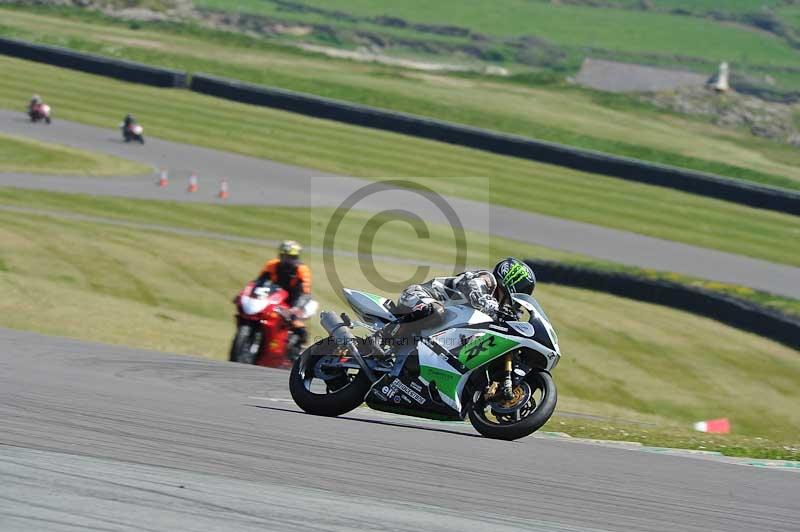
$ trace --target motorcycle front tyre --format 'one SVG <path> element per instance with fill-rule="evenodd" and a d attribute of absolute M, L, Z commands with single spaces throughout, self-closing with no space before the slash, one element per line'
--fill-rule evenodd
<path fill-rule="evenodd" d="M 229 355 L 229 360 L 233 362 L 238 362 L 248 364 L 255 364 L 258 353 L 253 354 L 251 349 L 253 334 L 252 326 L 248 325 L 240 325 L 237 330 L 232 343 Z"/>

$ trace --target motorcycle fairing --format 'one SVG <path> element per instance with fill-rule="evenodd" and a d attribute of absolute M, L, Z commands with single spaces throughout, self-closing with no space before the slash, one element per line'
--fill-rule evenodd
<path fill-rule="evenodd" d="M 243 312 L 249 315 L 253 315 L 261 313 L 270 303 L 269 299 L 263 298 L 255 298 L 248 296 L 241 296 L 240 302 Z"/>
<path fill-rule="evenodd" d="M 473 371 L 482 367 L 510 351 L 521 349 L 538 354 L 535 366 L 550 370 L 555 366 L 558 360 L 558 353 L 531 338 L 525 338 L 511 323 L 512 327 L 497 325 L 497 329 L 505 328 L 508 332 L 504 333 L 497 330 L 469 328 L 452 329 L 433 336 L 428 342 L 422 341 L 418 344 L 420 380 L 428 387 L 434 384 L 434 388 L 443 402 L 447 404 L 456 412 L 462 412 L 462 392 Z M 526 334 L 530 332 L 527 328 L 521 327 Z"/>
<path fill-rule="evenodd" d="M 280 303 L 283 297 L 280 293 L 282 289 L 269 281 L 267 281 L 259 285 L 251 283 L 248 286 L 249 294 L 242 294 L 239 301 L 243 312 L 248 315 L 254 315 L 259 314 L 265 310 L 268 305 Z"/>
<path fill-rule="evenodd" d="M 390 299 L 366 292 L 345 288 L 343 292 L 348 303 L 362 320 L 382 326 L 386 324 L 397 320 L 397 316 L 391 312 L 395 305 Z M 421 335 L 429 335 L 442 330 L 458 326 L 488 323 L 492 321 L 491 317 L 469 306 L 460 304 L 446 306 L 444 320 L 436 329 L 421 331 Z"/>
<path fill-rule="evenodd" d="M 462 379 L 464 367 L 445 350 L 435 350 L 437 344 L 420 341 L 418 345 L 420 381 L 430 390 L 433 384 L 442 402 L 446 403 L 456 414 L 461 412 L 460 394 L 467 379 Z"/>
<path fill-rule="evenodd" d="M 343 292 L 349 304 L 362 320 L 372 323 L 377 323 L 381 326 L 396 320 L 396 316 L 390 311 L 393 305 L 392 301 L 383 297 L 365 292 L 344 288 Z"/>
<path fill-rule="evenodd" d="M 556 357 L 553 366 L 554 368 L 560 357 L 560 349 L 557 335 L 549 319 L 536 299 L 532 296 L 524 294 L 514 294 L 513 297 L 516 302 L 530 314 L 528 321 L 535 329 L 534 339 L 539 343 L 548 348 L 551 352 L 545 354 L 549 357 L 551 353 L 555 353 Z"/>
<path fill-rule="evenodd" d="M 459 412 L 441 400 L 436 392 L 420 379 L 407 372 L 401 376 L 386 374 L 374 383 L 365 400 L 366 404 L 373 409 L 420 417 L 444 420 L 458 420 L 463 419 Z"/>
<path fill-rule="evenodd" d="M 493 321 L 491 317 L 484 313 L 467 305 L 446 305 L 443 322 L 435 328 L 422 330 L 421 336 L 432 336 L 443 331 L 458 327 L 471 326 L 475 326 L 492 323 Z"/>

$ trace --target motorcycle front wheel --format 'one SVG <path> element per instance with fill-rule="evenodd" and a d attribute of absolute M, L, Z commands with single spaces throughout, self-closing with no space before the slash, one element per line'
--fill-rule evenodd
<path fill-rule="evenodd" d="M 555 410 L 557 399 L 556 387 L 551 375 L 545 371 L 532 371 L 513 388 L 514 399 L 485 399 L 482 392 L 477 392 L 469 411 L 469 419 L 474 428 L 485 437 L 504 440 L 515 440 L 532 434 L 547 422 Z"/>
<path fill-rule="evenodd" d="M 342 354 L 338 352 L 340 348 L 335 341 L 325 339 L 318 342 L 307 348 L 294 363 L 290 375 L 289 387 L 292 398 L 301 409 L 310 414 L 325 416 L 338 416 L 353 410 L 361 404 L 370 387 L 370 381 L 362 371 L 349 368 L 337 367 L 336 363 Z"/>
<path fill-rule="evenodd" d="M 229 361 L 247 364 L 255 364 L 261 350 L 259 334 L 256 334 L 254 329 L 251 325 L 243 324 L 238 327 L 232 343 L 229 357 Z"/>

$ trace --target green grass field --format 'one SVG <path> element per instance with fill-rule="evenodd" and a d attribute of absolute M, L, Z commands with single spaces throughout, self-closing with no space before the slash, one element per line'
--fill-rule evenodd
<path fill-rule="evenodd" d="M 363 0 L 302 0 L 300 5 L 362 17 L 391 16 L 408 22 L 456 26 L 494 37 L 536 36 L 569 48 L 591 47 L 612 51 L 685 56 L 717 61 L 724 57 L 731 61 L 748 64 L 791 65 L 797 60 L 796 52 L 783 41 L 770 35 L 738 27 L 716 23 L 712 20 L 686 17 L 661 12 L 597 8 L 591 6 L 555 5 L 549 2 L 533 2 L 526 0 L 507 0 L 501 8 L 484 0 L 443 0 L 433 3 L 416 0 L 384 4 Z M 279 19 L 297 22 L 338 24 L 346 27 L 347 22 L 325 15 L 285 9 L 277 3 L 259 0 L 237 0 L 233 2 L 218 0 L 198 0 L 197 5 L 228 11 L 232 9 L 262 14 Z M 717 1 L 716 8 L 727 9 L 727 4 Z M 370 28 L 370 23 L 359 21 L 359 26 Z M 672 2 L 673 7 L 682 7 L 680 2 Z"/>
<path fill-rule="evenodd" d="M 798 53 L 784 42 L 770 35 L 704 20 L 654 12 L 594 8 L 589 6 L 557 5 L 526 0 L 504 0 L 502 7 L 485 0 L 441 0 L 432 3 L 424 0 L 406 0 L 402 2 L 378 3 L 368 0 L 301 0 L 299 4 L 361 16 L 392 16 L 412 22 L 456 26 L 497 37 L 533 35 L 567 47 L 591 47 L 614 51 L 689 56 L 715 61 L 723 59 L 744 64 L 796 65 Z M 259 12 L 285 20 L 318 21 L 320 16 L 289 11 L 270 1 L 252 0 L 199 0 L 196 4 L 226 10 L 233 8 Z"/>
<path fill-rule="evenodd" d="M 235 238 L 264 239 L 263 220 L 270 220 L 271 231 L 322 248 L 322 229 L 327 222 L 330 210 L 314 210 L 315 214 L 303 209 L 275 208 L 179 203 L 167 202 L 168 209 L 163 202 L 129 200 L 110 197 L 99 198 L 92 196 L 8 188 L 0 188 L 0 211 L 4 208 L 29 209 L 33 207 L 54 214 L 86 216 L 96 220 L 119 223 L 156 224 L 225 235 Z M 647 278 L 667 280 L 726 294 L 793 315 L 800 315 L 800 300 L 781 297 L 740 286 L 701 280 L 669 272 L 641 269 L 598 260 L 583 256 L 469 232 L 468 247 L 469 264 L 480 266 L 501 256 L 514 256 L 554 261 L 608 271 L 627 273 Z M 421 250 L 442 256 L 442 250 L 452 249 L 452 231 L 440 227 L 435 230 L 431 241 L 421 240 L 410 232 L 404 234 L 418 245 L 412 251 L 400 246 L 377 248 L 375 252 L 407 259 L 415 257 Z M 355 243 L 359 235 L 346 225 L 341 242 Z M 362 214 L 350 221 L 362 228 L 366 220 Z M 368 253 L 367 249 L 357 249 L 352 245 L 344 250 L 350 253 Z M 399 227 L 408 230 L 408 226 L 398 222 Z M 454 260 L 455 256 L 451 252 L 447 260 Z"/>
<path fill-rule="evenodd" d="M 767 438 L 748 450 L 748 454 L 793 457 L 800 415 L 795 406 L 800 398 L 800 359 L 794 350 L 690 314 L 592 292 L 541 284 L 536 292 L 558 329 L 564 357 L 556 372 L 562 411 L 632 420 L 635 428 L 625 432 L 629 439 L 695 445 L 685 427 L 694 420 L 727 415 L 733 421 L 735 435 L 716 444 L 740 449 L 739 439 Z M 224 359 L 233 331 L 231 298 L 275 250 L 270 246 L 92 223 L 55 217 L 0 211 L 0 291 L 0 325 L 89 340 Z M 288 210 L 257 218 L 246 207 L 192 206 L 172 210 L 157 202 L 96 198 L 76 198 L 131 217 L 153 221 L 153 209 L 160 208 L 168 225 L 183 219 L 208 220 L 213 214 L 216 230 L 249 227 L 265 239 L 294 236 L 308 220 L 306 212 Z M 304 255 L 316 274 L 314 291 L 323 308 L 344 309 L 324 277 L 320 254 L 312 250 Z M 428 263 L 450 259 L 435 233 L 430 243 L 406 251 Z M 345 246 L 339 263 L 346 286 L 365 287 L 358 265 Z M 564 421 L 573 435 L 592 435 L 614 421 L 603 424 L 557 418 L 547 428 L 558 431 Z M 378 234 L 377 253 L 392 250 L 408 228 L 388 226 Z M 413 267 L 378 258 L 378 270 L 400 278 Z M 320 334 L 319 326 L 312 321 L 312 335 Z M 655 423 L 654 429 L 636 423 Z M 608 436 L 620 438 L 621 431 Z"/>
<path fill-rule="evenodd" d="M 793 27 L 796 31 L 800 31 L 800 6 L 788 6 L 779 8 L 778 11 L 783 19 Z"/>
<path fill-rule="evenodd" d="M 756 2 L 752 0 L 656 0 L 651 2 L 652 8 L 646 9 L 657 9 L 661 10 L 674 9 L 681 9 L 690 12 L 702 12 L 717 11 L 734 13 L 745 12 L 766 8 L 773 9 L 787 4 L 784 0 L 760 0 Z M 641 0 L 611 0 L 604 3 L 611 4 L 623 7 L 643 9 Z M 550 0 L 535 0 L 544 3 Z"/>
<path fill-rule="evenodd" d="M 136 175 L 148 173 L 153 170 L 146 166 L 119 158 L 58 145 L 43 143 L 27 139 L 0 134 L 0 172 L 8 172 L 42 174 L 109 176 L 120 175 Z"/>
<path fill-rule="evenodd" d="M 316 41 L 324 45 L 343 48 L 355 48 L 377 42 L 388 55 L 418 57 L 435 61 L 469 64 L 470 60 L 509 67 L 514 73 L 533 69 L 562 74 L 575 71 L 585 56 L 684 69 L 710 74 L 722 60 L 732 63 L 736 73 L 749 76 L 751 81 L 782 93 L 800 89 L 800 71 L 796 68 L 800 37 L 796 5 L 778 0 L 755 2 L 748 0 L 666 0 L 643 3 L 639 0 L 629 0 L 552 2 L 548 0 L 511 0 L 499 5 L 485 0 L 446 0 L 432 4 L 416 0 L 386 5 L 366 0 L 304 0 L 285 4 L 277 0 L 199 0 L 196 4 L 221 12 L 235 11 L 260 16 L 271 22 L 305 29 L 300 37 L 279 35 L 282 40 Z M 765 75 L 770 75 L 776 84 L 766 81 Z"/>
<path fill-rule="evenodd" d="M 453 186 L 460 182 L 473 183 L 465 177 L 489 177 L 490 198 L 493 203 L 596 224 L 790 264 L 800 264 L 800 254 L 796 244 L 800 228 L 799 218 L 673 191 L 490 154 L 449 145 L 200 96 L 185 91 L 150 88 L 0 56 L 0 69 L 7 73 L 0 81 L 0 107 L 15 109 L 35 90 L 51 102 L 59 117 L 104 127 L 115 125 L 126 112 L 134 112 L 153 136 L 261 157 L 329 172 L 371 178 L 410 176 L 436 189 L 484 201 L 487 190 Z"/>
<path fill-rule="evenodd" d="M 705 171 L 781 187 L 800 189 L 800 151 L 789 146 L 753 137 L 750 132 L 722 129 L 705 122 L 659 111 L 627 97 L 585 91 L 559 82 L 525 84 L 483 77 L 436 74 L 327 58 L 232 33 L 211 31 L 178 24 L 141 24 L 132 30 L 127 24 L 86 12 L 73 10 L 33 12 L 3 8 L 0 33 L 153 64 L 214 74 L 453 121 L 597 150 Z"/>
<path fill-rule="evenodd" d="M 708 19 L 709 15 L 726 15 L 730 21 L 745 15 L 759 15 L 766 20 L 769 15 L 773 21 L 777 21 L 795 30 L 800 30 L 800 6 L 795 2 L 783 0 L 762 0 L 758 1 L 748 0 L 655 0 L 646 8 L 640 0 L 605 0 L 604 4 L 622 8 L 646 11 L 669 12 L 680 11 L 683 16 L 689 15 Z M 546 4 L 550 0 L 534 0 Z M 778 35 L 781 33 L 774 30 L 769 32 Z M 751 31 L 758 31 L 754 26 L 750 26 Z M 585 3 L 592 5 L 590 0 Z M 743 25 L 739 27 L 747 27 Z"/>

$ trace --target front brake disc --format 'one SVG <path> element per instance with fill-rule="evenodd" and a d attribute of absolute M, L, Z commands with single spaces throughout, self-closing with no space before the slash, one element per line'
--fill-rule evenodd
<path fill-rule="evenodd" d="M 493 401 L 488 404 L 493 412 L 499 414 L 509 414 L 513 413 L 529 403 L 532 397 L 532 391 L 529 384 L 525 381 L 521 381 L 513 390 L 513 397 L 510 399 L 502 399 Z"/>

